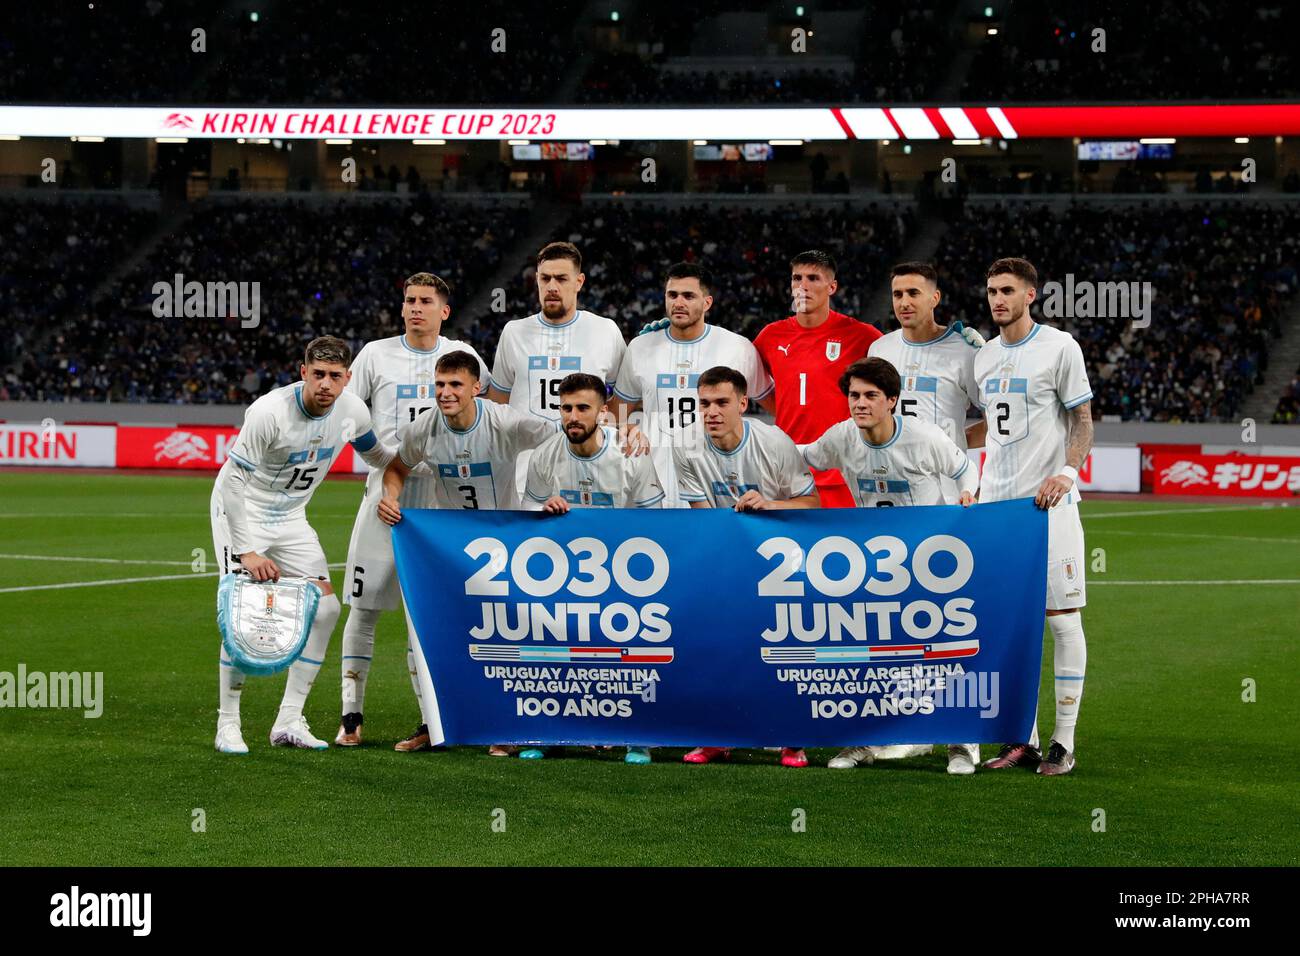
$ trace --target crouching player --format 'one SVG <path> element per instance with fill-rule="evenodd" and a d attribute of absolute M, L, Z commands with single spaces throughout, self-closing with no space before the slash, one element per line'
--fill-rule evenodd
<path fill-rule="evenodd" d="M 407 481 L 415 469 L 432 475 L 434 504 L 441 508 L 477 510 L 518 509 L 515 475 L 516 459 L 521 451 L 533 449 L 557 432 L 554 423 L 478 397 L 480 361 L 470 352 L 452 351 L 437 360 L 434 381 L 436 408 L 425 409 L 404 432 L 398 451 L 383 474 L 383 495 L 378 507 L 378 517 L 390 527 L 403 520 L 399 501 Z M 493 756 L 508 756 L 513 750 L 500 744 L 488 749 Z M 415 737 L 422 737 L 427 748 L 428 728 L 423 719 Z"/>
<path fill-rule="evenodd" d="M 838 469 L 842 474 L 858 508 L 945 504 L 944 478 L 955 481 L 960 505 L 971 505 L 978 485 L 978 475 L 967 456 L 940 427 L 917 418 L 894 414 L 901 388 L 900 374 L 887 360 L 872 357 L 854 362 L 841 377 L 839 386 L 847 398 L 851 418 L 832 427 L 816 441 L 801 447 L 804 461 L 817 470 Z M 948 745 L 948 773 L 960 775 L 974 774 L 979 757 L 977 743 Z M 847 769 L 874 762 L 874 749 L 866 746 L 847 748 L 827 763 L 832 769 Z"/>
<path fill-rule="evenodd" d="M 693 508 L 727 508 L 740 512 L 820 507 L 820 499 L 813 476 L 792 439 L 775 426 L 743 418 L 748 405 L 746 376 L 734 369 L 718 366 L 701 373 L 697 387 L 699 410 L 706 434 L 704 441 L 674 444 L 673 456 L 682 498 Z M 707 746 L 691 749 L 682 759 L 690 764 L 729 758 L 730 748 Z M 807 767 L 807 756 L 801 747 L 782 747 L 780 761 L 784 767 Z"/>
<path fill-rule="evenodd" d="M 554 436 L 538 448 L 529 461 L 525 486 L 529 507 L 554 515 L 563 515 L 573 508 L 660 508 L 665 496 L 656 473 L 651 455 L 629 453 L 619 444 L 617 429 L 599 423 L 607 401 L 606 385 L 599 377 L 586 373 L 572 373 L 558 385 L 562 433 Z M 648 747 L 627 747 L 626 763 L 645 764 L 652 760 Z M 539 759 L 546 755 L 546 748 L 530 748 L 519 753 L 522 759 Z"/>
<path fill-rule="evenodd" d="M 211 500 L 211 518 L 215 553 L 223 574 L 243 570 L 259 581 L 278 580 L 281 576 L 310 578 L 323 593 L 303 651 L 290 667 L 280 709 L 270 734 L 271 745 L 325 750 L 329 744 L 313 735 L 303 715 L 303 706 L 325 656 L 330 636 L 342 610 L 328 579 L 328 564 L 317 535 L 306 519 L 306 507 L 346 441 L 373 467 L 383 469 L 392 457 L 392 450 L 380 444 L 372 431 L 370 414 L 364 402 L 344 389 L 350 377 L 351 350 L 343 340 L 327 335 L 309 342 L 300 371 L 302 381 L 273 390 L 253 403 L 217 477 Z M 237 754 L 248 753 L 240 727 L 240 699 L 245 675 L 228 659 L 223 646 L 219 669 L 219 715 L 215 744 L 218 752 Z"/>

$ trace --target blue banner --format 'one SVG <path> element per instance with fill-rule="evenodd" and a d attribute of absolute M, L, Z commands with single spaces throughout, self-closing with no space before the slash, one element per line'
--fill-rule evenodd
<path fill-rule="evenodd" d="M 1036 712 L 1046 597 L 1047 515 L 1027 500 L 972 505 L 738 513 L 720 510 L 574 510 L 560 517 L 537 512 L 406 510 L 393 535 L 401 589 L 436 693 L 438 719 L 448 744 L 623 744 L 653 746 L 840 746 L 899 743 L 1007 742 L 1027 739 Z"/>

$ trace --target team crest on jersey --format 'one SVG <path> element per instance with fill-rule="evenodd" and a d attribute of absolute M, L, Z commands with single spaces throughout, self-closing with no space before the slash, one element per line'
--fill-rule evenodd
<path fill-rule="evenodd" d="M 465 479 L 469 478 L 471 475 L 471 468 L 469 464 L 463 463 L 458 465 L 458 473 L 460 478 Z"/>
<path fill-rule="evenodd" d="M 998 392 L 1003 393 L 1007 393 L 1010 388 L 1010 378 L 1003 378 L 999 380 Z"/>
<path fill-rule="evenodd" d="M 877 494 L 888 494 L 888 481 L 883 479 L 877 479 L 875 482 Z"/>
<path fill-rule="evenodd" d="M 726 476 L 726 484 L 731 497 L 738 500 L 741 496 L 740 483 L 739 476 L 733 472 Z"/>
<path fill-rule="evenodd" d="M 1076 562 L 1072 559 L 1066 559 L 1063 568 L 1066 581 L 1072 582 L 1076 579 L 1077 573 Z"/>
<path fill-rule="evenodd" d="M 904 381 L 903 390 L 908 391 L 915 391 L 916 377 L 913 375 L 909 375 Z"/>
<path fill-rule="evenodd" d="M 307 458 L 307 462 L 313 462 L 316 460 L 322 438 L 318 436 L 311 439 L 309 443 L 310 447 Z"/>
<path fill-rule="evenodd" d="M 417 386 L 417 397 L 420 399 L 426 399 L 429 395 L 429 388 L 427 384 L 421 384 Z"/>
<path fill-rule="evenodd" d="M 826 356 L 829 361 L 835 361 L 841 356 L 842 343 L 838 340 L 828 340 L 826 344 Z"/>

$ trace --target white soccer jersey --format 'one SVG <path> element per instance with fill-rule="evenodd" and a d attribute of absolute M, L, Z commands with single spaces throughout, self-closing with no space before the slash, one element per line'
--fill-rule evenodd
<path fill-rule="evenodd" d="M 436 405 L 434 382 L 436 361 L 444 355 L 457 350 L 470 353 L 479 364 L 481 388 L 485 391 L 490 381 L 487 366 L 473 348 L 466 343 L 440 336 L 432 350 L 414 349 L 402 335 L 368 342 L 357 354 L 351 367 L 352 375 L 348 388 L 371 407 L 375 430 L 381 441 L 390 446 L 397 446 L 401 440 L 399 430 L 414 421 L 421 412 Z M 412 507 L 433 507 L 434 485 L 426 479 L 431 472 L 422 466 L 415 470 L 403 491 L 401 505 Z"/>
<path fill-rule="evenodd" d="M 771 393 L 774 386 L 753 344 L 743 336 L 719 327 L 706 324 L 704 334 L 694 341 L 684 342 L 673 338 L 670 328 L 636 337 L 627 347 L 614 386 L 614 394 L 628 403 L 643 403 L 643 430 L 652 446 L 655 465 L 666 494 L 665 507 L 687 507 L 680 498 L 671 449 L 687 429 L 699 430 L 697 385 L 700 374 L 710 368 L 720 366 L 737 370 L 745 376 L 751 401 L 759 401 Z"/>
<path fill-rule="evenodd" d="M 519 508 L 515 480 L 515 460 L 522 450 L 536 448 L 556 433 L 556 426 L 549 421 L 520 413 L 509 407 L 477 398 L 477 416 L 473 425 L 463 431 L 453 428 L 438 407 L 423 412 L 405 431 L 398 453 L 404 463 L 413 469 L 422 466 L 433 473 L 436 490 L 437 507 L 445 508 L 493 510 Z"/>
<path fill-rule="evenodd" d="M 675 447 L 673 453 L 682 499 L 688 502 L 704 501 L 717 508 L 732 508 L 747 490 L 757 490 L 767 500 L 786 500 L 812 494 L 816 484 L 794 441 L 777 427 L 746 418 L 742 440 L 732 452 L 721 451 L 707 436 L 695 449 Z"/>
<path fill-rule="evenodd" d="M 310 416 L 302 402 L 302 382 L 275 389 L 252 403 L 246 411 L 244 422 L 221 469 L 241 467 L 248 473 L 244 497 L 250 531 L 256 534 L 303 517 L 307 505 L 346 442 L 355 442 L 357 448 L 368 449 L 376 443 L 370 411 L 359 397 L 344 389 L 327 413 L 318 417 Z"/>
<path fill-rule="evenodd" d="M 603 443 L 599 451 L 588 459 L 575 454 L 566 435 L 560 433 L 549 439 L 534 452 L 529 463 L 526 482 L 526 494 L 536 507 L 555 495 L 563 497 L 572 507 L 603 508 L 661 508 L 664 495 L 650 456 L 628 457 L 622 453 L 615 428 L 602 425 Z"/>
<path fill-rule="evenodd" d="M 820 470 L 840 469 L 858 507 L 949 504 L 942 479 L 946 477 L 956 482 L 959 490 L 974 493 L 979 479 L 966 454 L 938 425 L 895 414 L 895 431 L 890 440 L 879 445 L 868 443 L 852 419 L 833 426 L 817 441 L 800 447 L 804 459 L 810 467 Z"/>
<path fill-rule="evenodd" d="M 539 313 L 507 323 L 500 336 L 492 372 L 492 385 L 509 396 L 509 405 L 517 410 L 557 422 L 560 418 L 559 384 L 568 375 L 579 371 L 593 374 L 609 385 L 613 382 L 623 357 L 625 346 L 620 330 L 612 320 L 578 309 L 573 319 L 561 325 L 549 324 Z"/>
<path fill-rule="evenodd" d="M 1058 474 L 1065 465 L 1069 410 L 1093 398 L 1081 349 L 1068 333 L 1036 323 L 1027 337 L 1014 345 L 1005 345 L 1000 336 L 986 344 L 976 356 L 975 373 L 987 425 L 987 450 L 980 487 L 981 501 L 994 501 L 1035 496 L 1045 478 Z M 1059 503 L 1072 505 L 1081 499 L 1076 485 Z"/>
<path fill-rule="evenodd" d="M 936 339 L 922 343 L 911 343 L 904 338 L 902 329 L 895 330 L 874 341 L 869 348 L 867 356 L 881 358 L 891 363 L 898 372 L 901 380 L 901 393 L 895 412 L 939 426 L 960 449 L 966 449 L 965 425 L 967 408 L 972 404 L 979 405 L 979 398 L 974 376 L 974 362 L 978 349 L 967 343 L 954 323 Z"/>

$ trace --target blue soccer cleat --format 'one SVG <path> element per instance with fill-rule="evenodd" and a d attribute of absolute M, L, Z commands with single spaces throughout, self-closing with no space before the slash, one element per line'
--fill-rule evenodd
<path fill-rule="evenodd" d="M 528 748 L 521 751 L 518 755 L 520 759 L 527 760 L 535 760 L 542 759 L 546 756 L 548 748 Z"/>
<path fill-rule="evenodd" d="M 643 747 L 634 747 L 628 746 L 625 758 L 625 763 L 637 765 L 644 765 L 652 762 L 651 754 L 649 748 Z"/>

